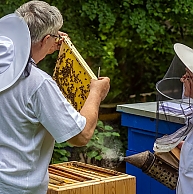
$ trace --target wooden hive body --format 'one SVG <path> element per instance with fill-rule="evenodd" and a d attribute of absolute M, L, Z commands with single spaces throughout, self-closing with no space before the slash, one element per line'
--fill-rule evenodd
<path fill-rule="evenodd" d="M 47 194 L 136 194 L 136 178 L 133 176 L 116 171 L 99 167 L 92 165 L 74 161 L 70 162 L 66 162 L 58 164 L 50 165 L 49 168 L 49 172 L 50 180 Z"/>
<path fill-rule="evenodd" d="M 61 46 L 56 64 L 54 71 L 53 78 L 56 82 L 63 94 L 72 105 L 73 105 L 76 110 L 80 111 L 84 103 L 88 96 L 90 89 L 90 83 L 91 79 L 97 79 L 97 78 L 88 65 L 77 50 L 70 40 L 66 37 L 64 37 L 64 41 L 63 41 Z"/>

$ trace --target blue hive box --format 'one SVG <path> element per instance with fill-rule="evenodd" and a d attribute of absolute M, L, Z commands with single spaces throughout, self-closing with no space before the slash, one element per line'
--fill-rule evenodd
<path fill-rule="evenodd" d="M 121 125 L 127 127 L 128 133 L 128 148 L 126 152 L 126 156 L 136 154 L 148 150 L 153 152 L 153 145 L 157 137 L 160 137 L 166 134 L 170 134 L 174 132 L 182 126 L 184 125 L 184 118 L 179 116 L 177 117 L 174 116 L 168 117 L 166 122 L 166 118 L 164 115 L 160 115 L 159 122 L 156 118 L 156 106 L 157 108 L 156 102 L 148 102 L 146 103 L 142 103 L 119 105 L 117 107 L 117 111 L 121 113 Z M 126 162 L 126 173 L 132 175 L 136 176 L 136 194 L 175 194 L 175 190 L 172 190 L 168 188 L 154 179 L 142 172 L 142 170 Z"/>

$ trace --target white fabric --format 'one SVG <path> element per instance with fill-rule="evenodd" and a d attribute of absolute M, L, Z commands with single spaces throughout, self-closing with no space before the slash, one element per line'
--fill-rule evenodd
<path fill-rule="evenodd" d="M 176 43 L 175 45 L 174 43 L 174 48 L 175 52 L 184 65 L 192 72 L 193 72 L 193 62 L 192 64 L 193 58 L 193 52 L 192 48 L 189 47 L 180 43 Z"/>
<path fill-rule="evenodd" d="M 188 135 L 182 147 L 181 151 L 179 167 L 179 176 L 178 183 L 176 191 L 177 194 L 189 194 L 193 193 L 193 131 L 191 131 Z"/>
<path fill-rule="evenodd" d="M 8 88 L 14 84 L 19 78 L 23 72 L 27 64 L 29 58 L 31 47 L 31 39 L 29 30 L 27 25 L 25 21 L 20 17 L 19 17 L 14 13 L 15 14 L 10 14 L 0 18 L 0 39 L 1 45 L 4 44 L 3 46 L 0 46 L 0 72 L 1 70 L 0 77 L 0 92 Z M 13 53 L 8 53 L 10 52 L 9 47 L 10 49 L 10 45 L 7 44 L 8 48 L 7 46 L 5 54 L 5 43 L 6 40 L 2 37 L 6 37 L 12 41 L 12 47 L 14 47 Z M 7 59 L 8 56 L 10 61 L 11 60 L 10 64 L 5 65 L 5 61 L 9 63 Z"/>
<path fill-rule="evenodd" d="M 17 194 L 46 194 L 48 179 L 47 169 L 52 155 L 54 143 L 54 139 L 58 142 L 62 142 L 81 132 L 85 126 L 86 122 L 85 117 L 81 116 L 67 101 L 63 96 L 55 82 L 47 74 L 36 67 L 32 66 L 30 75 L 26 78 L 21 78 L 12 86 L 6 90 L 0 93 L 0 194 L 8 194 L 12 193 Z"/>
<path fill-rule="evenodd" d="M 14 45 L 11 39 L 8 38 L 4 36 L 0 36 L 0 62 L 1 60 L 0 65 L 0 74 L 7 70 L 13 62 L 14 54 Z"/>
<path fill-rule="evenodd" d="M 154 143 L 153 150 L 157 152 L 168 152 L 177 146 L 181 141 L 185 139 L 188 134 L 193 128 L 193 122 L 192 118 L 193 108 L 191 103 L 190 105 L 190 101 L 192 101 L 192 99 L 185 99 L 183 95 L 183 102 L 176 102 L 166 101 L 161 103 L 159 109 L 165 114 L 173 115 L 171 114 L 178 115 L 183 115 L 185 119 L 185 126 L 182 127 L 178 129 L 178 130 L 171 134 L 167 134 L 159 138 L 158 137 Z"/>
<path fill-rule="evenodd" d="M 174 102 L 166 101 L 162 103 L 161 103 L 159 107 L 159 111 L 162 111 L 162 113 L 172 114 L 179 115 L 183 115 L 187 116 L 192 114 L 193 113 L 193 109 L 192 105 L 191 105 L 187 102 L 188 103 L 183 102 L 183 103 L 179 101 L 178 103 Z"/>

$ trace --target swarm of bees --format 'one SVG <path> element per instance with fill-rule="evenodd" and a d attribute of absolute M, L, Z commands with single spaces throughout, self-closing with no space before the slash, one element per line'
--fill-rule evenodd
<path fill-rule="evenodd" d="M 65 37 L 60 49 L 60 50 L 54 71 L 53 78 L 56 82 L 63 94 L 67 99 L 73 106 L 79 112 L 84 104 L 84 103 L 88 96 L 90 89 L 90 83 L 91 79 L 97 79 L 97 78 L 90 68 L 81 56 L 72 43 L 67 37 Z"/>

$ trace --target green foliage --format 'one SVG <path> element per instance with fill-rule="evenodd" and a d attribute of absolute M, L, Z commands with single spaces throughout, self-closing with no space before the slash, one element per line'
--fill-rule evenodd
<path fill-rule="evenodd" d="M 63 30 L 68 33 L 76 47 L 86 60 L 96 74 L 98 65 L 101 67 L 101 75 L 111 77 L 111 89 L 106 99 L 106 102 L 123 101 L 128 101 L 130 95 L 133 94 L 155 91 L 155 83 L 162 78 L 170 64 L 174 54 L 173 49 L 173 45 L 176 41 L 188 44 L 192 36 L 192 22 L 191 20 L 193 4 L 191 1 L 180 1 L 146 0 L 148 1 L 138 0 L 133 1 L 123 0 L 116 1 L 99 0 L 95 1 L 91 0 L 87 1 L 85 0 L 77 1 L 71 0 L 62 5 L 58 1 L 58 6 L 63 14 L 65 23 Z"/>
<path fill-rule="evenodd" d="M 68 142 L 65 142 L 61 143 L 55 143 L 54 149 L 51 161 L 52 164 L 57 163 L 65 162 L 69 160 L 69 157 L 71 157 L 71 153 L 70 150 L 71 152 L 70 148 L 72 147 Z"/>
<path fill-rule="evenodd" d="M 126 0 L 119 0 L 115 1 L 109 0 L 67 0 L 64 2 L 57 0 L 45 0 L 49 3 L 58 7 L 62 14 L 64 19 L 64 24 L 61 30 L 68 33 L 74 45 L 96 74 L 99 66 L 101 67 L 101 76 L 109 76 L 111 79 L 111 87 L 110 92 L 104 102 L 128 101 L 130 95 L 155 91 L 155 83 L 162 78 L 170 64 L 174 55 L 173 44 L 179 42 L 186 44 L 193 47 L 192 41 L 193 33 L 192 29 L 193 3 L 191 0 L 172 1 L 160 0 L 136 0 L 132 1 Z M 0 7 L 0 16 L 13 12 L 17 7 L 27 1 L 25 0 L 4 0 Z M 48 56 L 39 64 L 42 69 L 52 75 L 58 53 Z"/>
<path fill-rule="evenodd" d="M 120 135 L 112 126 L 104 124 L 103 122 L 99 120 L 93 136 L 87 145 L 83 147 L 74 147 L 67 143 L 68 142 L 60 143 L 55 143 L 54 151 L 52 157 L 51 163 L 59 163 L 69 161 L 70 159 L 77 160 L 75 158 L 81 159 L 88 164 L 90 160 L 95 161 L 100 161 L 100 160 L 105 158 L 106 157 L 110 158 L 114 157 L 115 159 L 122 154 L 125 150 L 123 152 L 123 144 L 120 138 Z M 75 155 L 76 156 L 71 156 L 71 152 Z M 111 156 L 107 156 L 109 155 L 107 153 L 113 154 Z"/>
<path fill-rule="evenodd" d="M 101 76 L 109 76 L 111 79 L 111 88 L 109 93 L 104 102 L 114 102 L 118 101 L 125 102 L 130 102 L 130 95 L 135 94 L 139 97 L 141 93 L 151 92 L 155 91 L 155 83 L 163 77 L 172 60 L 174 55 L 173 44 L 177 42 L 183 43 L 193 48 L 193 24 L 192 20 L 193 14 L 193 0 L 175 0 L 171 1 L 165 0 L 119 0 L 115 1 L 111 0 L 67 0 L 64 2 L 60 0 L 45 0 L 49 3 L 58 7 L 62 14 L 64 19 L 64 24 L 61 30 L 67 33 L 80 53 L 96 75 L 99 65 L 101 68 Z M 116 137 L 117 133 L 104 127 L 98 126 L 92 139 L 86 147 L 84 148 L 89 158 L 93 158 L 97 160 L 101 160 L 101 153 L 106 151 L 107 147 L 102 145 L 106 139 L 115 139 L 119 141 L 120 137 Z M 0 17 L 12 12 L 27 0 L 2 0 L 0 6 Z M 53 55 L 47 56 L 38 66 L 43 69 L 52 76 L 57 56 L 57 52 Z M 55 147 L 54 158 L 56 158 L 55 162 L 68 159 L 69 153 L 64 151 L 66 144 L 61 146 L 56 144 Z"/>
<path fill-rule="evenodd" d="M 13 13 L 15 10 L 16 9 L 21 5 L 26 2 L 28 2 L 28 0 L 1 0 L 0 7 L 0 17 L 2 17 L 7 14 Z"/>
<path fill-rule="evenodd" d="M 105 124 L 101 121 L 99 120 L 97 124 L 97 126 L 94 132 L 93 136 L 89 142 L 86 146 L 80 148 L 76 148 L 76 150 L 82 158 L 81 159 L 85 162 L 92 160 L 92 162 L 100 161 L 101 160 L 106 158 L 111 159 L 116 159 L 122 154 L 122 150 L 123 144 L 121 141 L 119 132 L 116 131 L 112 126 Z"/>

